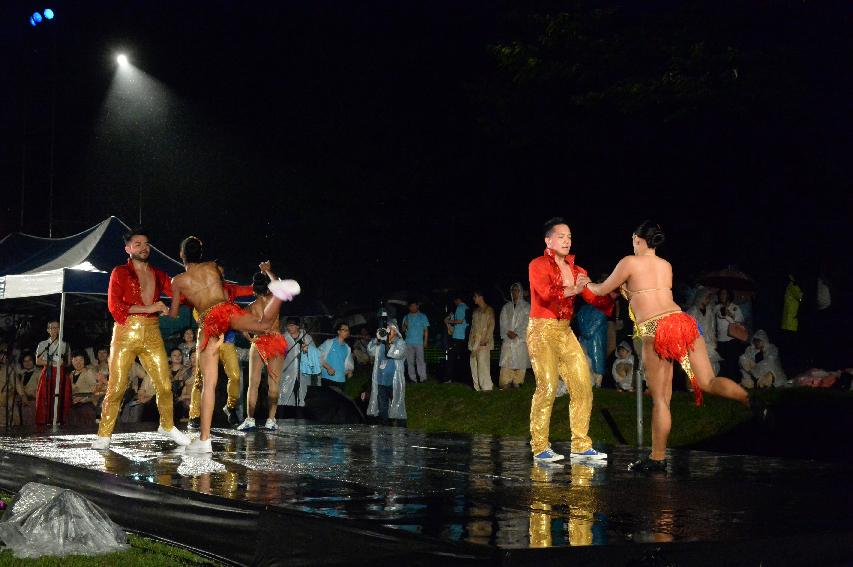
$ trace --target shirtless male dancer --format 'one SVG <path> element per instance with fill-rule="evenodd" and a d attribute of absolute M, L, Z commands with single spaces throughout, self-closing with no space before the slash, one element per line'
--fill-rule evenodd
<path fill-rule="evenodd" d="M 220 337 L 230 329 L 240 332 L 266 332 L 277 318 L 282 300 L 288 300 L 299 293 L 299 285 L 293 280 L 273 280 L 268 286 L 273 295 L 260 318 L 244 310 L 229 300 L 223 285 L 222 273 L 215 261 L 202 262 L 202 241 L 192 235 L 181 242 L 180 255 L 186 271 L 172 279 L 173 300 L 169 313 L 173 317 L 177 316 L 182 297 L 199 311 L 198 359 L 203 381 L 203 386 L 200 421 L 200 436 L 187 447 L 187 453 L 212 453 L 210 433 L 218 371 Z M 258 269 L 269 274 L 270 262 L 262 262 Z"/>
<path fill-rule="evenodd" d="M 278 317 L 267 333 L 253 335 L 245 334 L 252 344 L 249 353 L 249 384 L 247 392 L 247 417 L 236 429 L 243 431 L 256 429 L 255 413 L 261 376 L 262 364 L 267 367 L 268 385 L 268 416 L 263 427 L 268 430 L 277 430 L 276 414 L 279 395 L 279 383 L 287 352 L 287 343 L 280 331 Z M 248 306 L 248 310 L 256 316 L 261 317 L 272 296 L 268 288 L 270 281 L 269 272 L 254 274 L 253 285 L 256 300 Z"/>

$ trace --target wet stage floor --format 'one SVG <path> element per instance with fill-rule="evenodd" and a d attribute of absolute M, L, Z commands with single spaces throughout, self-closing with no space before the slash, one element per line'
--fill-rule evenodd
<path fill-rule="evenodd" d="M 727 541 L 776 536 L 787 533 L 807 534 L 846 531 L 853 527 L 848 496 L 853 468 L 849 465 L 682 451 L 672 452 L 667 475 L 642 476 L 628 471 L 627 464 L 639 454 L 632 448 L 613 448 L 606 464 L 579 463 L 533 464 L 526 439 L 474 435 L 428 434 L 391 427 L 318 425 L 282 420 L 279 431 L 243 433 L 232 430 L 214 429 L 212 457 L 190 456 L 152 432 L 114 434 L 111 451 L 99 452 L 88 448 L 95 435 L 34 435 L 22 437 L 0 437 L 1 451 L 25 454 L 147 482 L 326 516 L 355 519 L 443 539 L 506 548 L 596 545 L 649 542 Z M 554 443 L 556 451 L 568 451 L 566 444 Z"/>

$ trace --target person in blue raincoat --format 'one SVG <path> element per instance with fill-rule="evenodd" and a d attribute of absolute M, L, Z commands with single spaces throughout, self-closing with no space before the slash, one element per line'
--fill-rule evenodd
<path fill-rule="evenodd" d="M 585 351 L 591 362 L 591 371 L 597 376 L 593 378 L 599 386 L 605 367 L 607 336 L 608 317 L 598 309 L 588 304 L 584 304 L 577 311 L 575 316 L 579 332 L 578 340 Z"/>
<path fill-rule="evenodd" d="M 367 411 L 368 416 L 380 417 L 383 424 L 387 424 L 392 420 L 403 420 L 407 418 L 405 403 L 405 379 L 403 362 L 406 356 L 406 345 L 394 320 L 389 320 L 387 327 L 377 331 L 377 338 L 372 339 L 368 345 L 368 352 L 374 359 L 372 375 L 371 393 Z M 379 338 L 387 330 L 387 336 L 384 340 Z"/>

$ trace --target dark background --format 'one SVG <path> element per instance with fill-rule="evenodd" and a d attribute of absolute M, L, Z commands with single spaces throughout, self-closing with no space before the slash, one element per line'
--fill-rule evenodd
<path fill-rule="evenodd" d="M 595 273 L 609 270 L 630 248 L 631 231 L 646 217 L 662 224 L 669 240 L 659 253 L 673 262 L 679 282 L 688 283 L 704 271 L 735 265 L 757 277 L 768 313 L 781 312 L 780 296 L 790 270 L 800 274 L 807 289 L 820 269 L 826 271 L 839 300 L 849 287 L 851 196 L 851 81 L 853 8 L 849 2 L 505 2 L 461 1 L 289 2 L 8 2 L 0 8 L 2 72 L 2 234 L 18 231 L 47 236 L 52 97 L 55 93 L 54 237 L 74 234 L 113 214 L 133 225 L 142 217 L 155 245 L 175 256 L 182 237 L 192 233 L 204 239 L 208 255 L 225 263 L 228 277 L 245 281 L 261 259 L 271 258 L 278 274 L 300 279 L 306 292 L 331 304 L 374 301 L 391 290 L 496 289 L 526 278 L 526 263 L 543 249 L 540 226 L 549 216 L 564 215 L 572 226 L 578 262 Z M 138 97 L 132 88 L 117 93 L 116 52 L 126 51 L 137 71 Z M 56 10 L 56 19 L 32 29 L 28 14 L 48 6 Z"/>

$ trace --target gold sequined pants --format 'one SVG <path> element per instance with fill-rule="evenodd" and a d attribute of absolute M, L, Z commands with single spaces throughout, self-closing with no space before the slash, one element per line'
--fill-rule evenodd
<path fill-rule="evenodd" d="M 235 345 L 232 343 L 223 343 L 219 349 L 219 357 L 224 367 L 227 378 L 227 406 L 233 410 L 237 405 L 240 393 L 241 372 Z M 194 381 L 191 393 L 191 401 L 189 411 L 189 419 L 200 418 L 201 397 L 203 385 L 203 380 L 199 371 Z"/>
<path fill-rule="evenodd" d="M 565 382 L 570 398 L 569 406 L 572 452 L 583 452 L 593 447 L 588 433 L 592 404 L 592 389 L 587 361 L 580 345 L 566 320 L 531 318 L 527 330 L 527 341 L 531 363 L 536 380 L 536 389 L 532 400 L 530 417 L 531 445 L 534 455 L 549 447 L 549 434 L 551 414 L 559 377 Z"/>
<path fill-rule="evenodd" d="M 108 387 L 103 402 L 98 435 L 107 437 L 112 434 L 116 420 L 121 410 L 121 403 L 127 388 L 130 370 L 137 356 L 143 368 L 151 377 L 156 393 L 156 401 L 160 417 L 160 425 L 166 430 L 173 429 L 173 405 L 171 376 L 168 359 L 160 331 L 158 318 L 135 315 L 130 315 L 124 324 L 115 323 L 110 348 Z"/>

